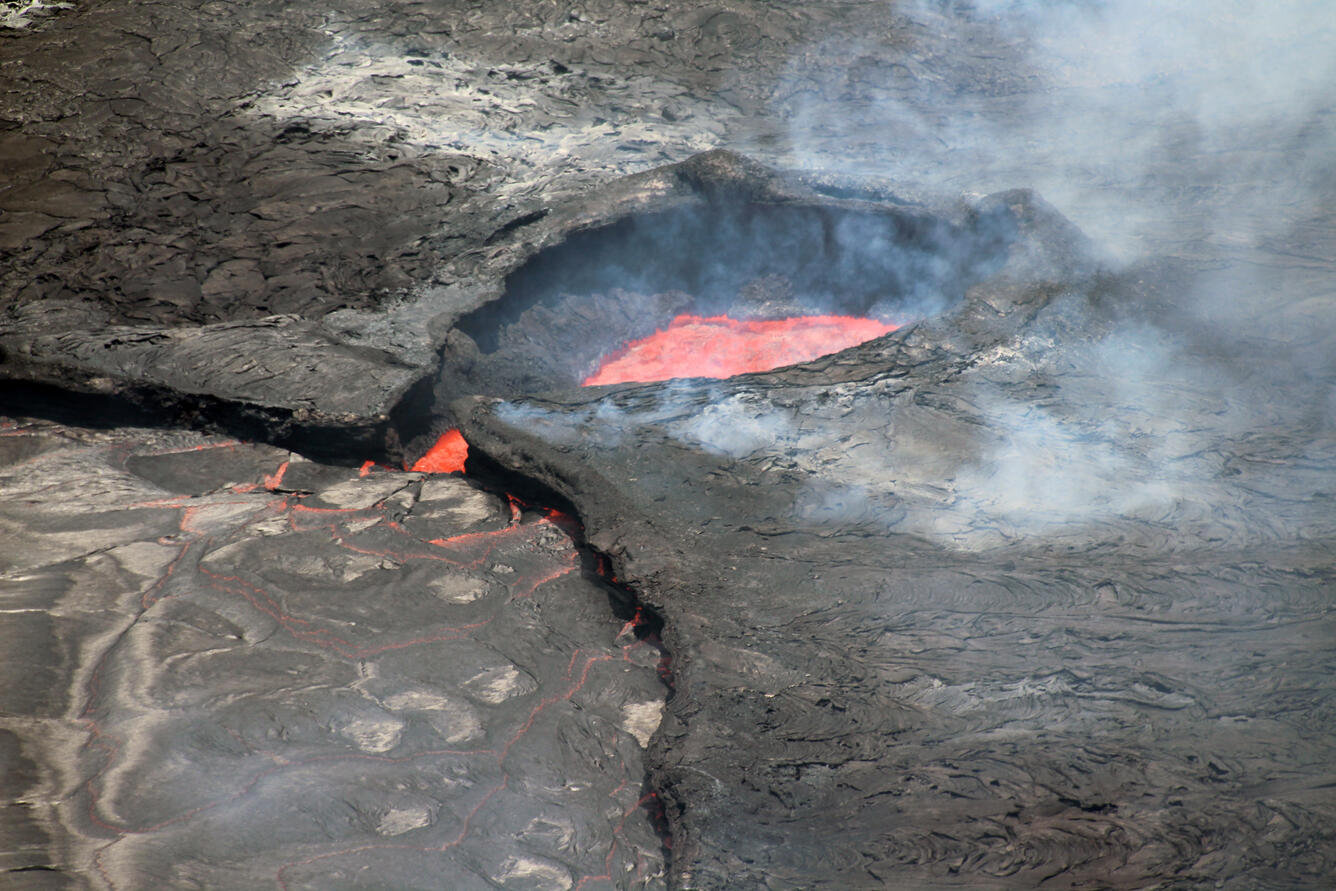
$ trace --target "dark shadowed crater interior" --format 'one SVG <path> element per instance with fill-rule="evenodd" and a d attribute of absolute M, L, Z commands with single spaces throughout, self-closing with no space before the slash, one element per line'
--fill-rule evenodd
<path fill-rule="evenodd" d="M 687 313 L 757 319 L 823 314 L 869 317 L 899 324 L 943 312 L 961 300 L 966 288 L 998 267 L 1007 244 L 1015 237 L 1009 215 L 973 215 L 958 224 L 933 216 L 855 203 L 765 204 L 739 201 L 680 207 L 625 218 L 607 226 L 575 232 L 558 245 L 543 250 L 507 278 L 505 295 L 461 319 L 447 346 L 437 405 L 463 394 L 515 395 L 577 386 L 608 352 L 666 326 L 676 315 Z"/>

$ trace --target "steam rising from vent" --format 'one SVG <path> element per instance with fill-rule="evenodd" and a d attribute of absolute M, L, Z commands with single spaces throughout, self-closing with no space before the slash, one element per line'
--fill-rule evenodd
<path fill-rule="evenodd" d="M 1290 428 L 1320 451 L 1336 416 L 1336 390 L 1332 390 L 1331 207 L 1336 206 L 1336 15 L 1324 0 L 1217 0 L 1166 4 L 1143 0 L 965 0 L 913 0 L 887 7 L 895 22 L 881 33 L 831 35 L 794 53 L 772 107 L 788 122 L 788 162 L 792 167 L 983 193 L 1022 185 L 1034 188 L 1105 249 L 1130 266 L 1158 256 L 1152 269 L 1173 279 L 1154 297 L 1134 287 L 1120 295 L 1117 324 L 1078 318 L 1075 299 L 1056 303 L 1039 317 L 1031 338 L 978 356 L 963 376 L 975 411 L 977 443 L 937 473 L 965 516 L 992 515 L 1006 538 L 1052 532 L 1053 524 L 1105 523 L 1112 515 L 1170 517 L 1183 537 L 1223 476 L 1191 420 L 1209 403 L 1232 437 Z M 882 453 L 839 464 L 844 482 L 874 491 L 906 450 L 920 469 L 929 458 L 909 448 L 915 428 L 906 423 Z M 1074 402 L 1056 412 L 1047 394 L 1026 384 L 1054 379 Z M 1244 386 L 1276 394 L 1272 399 L 1240 399 Z M 899 529 L 912 528 L 916 514 L 909 508 L 907 520 L 887 511 Z M 1083 405 L 1107 406 L 1100 416 L 1080 417 Z M 926 531 L 950 539 L 957 530 L 934 526 Z M 1059 263 L 1035 276 L 1065 272 Z"/>
<path fill-rule="evenodd" d="M 723 316 L 706 317 L 686 314 L 676 316 L 667 327 L 634 341 L 602 359 L 596 372 L 582 381 L 585 386 L 630 382 L 648 382 L 690 377 L 723 378 L 804 362 L 847 348 L 896 330 L 897 326 L 872 319 L 830 315 L 804 316 L 772 320 L 738 320 Z"/>
<path fill-rule="evenodd" d="M 1290 222 L 1331 202 L 1331 159 L 1336 147 L 1330 100 L 1336 89 L 1336 19 L 1327 0 L 1195 0 L 1169 4 L 1147 0 L 978 0 L 963 2 L 920 1 L 894 4 L 892 14 L 909 19 L 887 34 L 912 34 L 923 44 L 908 54 L 870 36 L 836 35 L 793 55 L 774 110 L 787 119 L 793 166 L 875 175 L 985 192 L 1022 185 L 1035 188 L 1097 241 L 1128 259 L 1176 245 L 1190 246 L 1194 253 L 1288 237 Z M 994 52 L 970 60 L 970 87 L 934 71 L 934 55 L 960 62 L 964 47 L 989 46 Z"/>

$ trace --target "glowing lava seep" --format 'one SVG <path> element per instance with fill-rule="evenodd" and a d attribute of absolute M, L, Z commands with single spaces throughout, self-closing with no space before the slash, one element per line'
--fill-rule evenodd
<path fill-rule="evenodd" d="M 675 317 L 666 328 L 632 342 L 603 358 L 594 372 L 582 382 L 586 386 L 633 382 L 649 382 L 688 377 L 724 378 L 743 373 L 763 371 L 807 361 L 851 347 L 895 330 L 898 326 L 873 319 L 831 315 L 799 316 L 774 320 L 739 320 L 724 316 L 707 317 L 686 314 Z"/>
<path fill-rule="evenodd" d="M 419 472 L 438 473 L 463 472 L 468 455 L 468 445 L 458 429 L 451 429 L 442 434 L 432 448 L 414 463 L 410 469 Z"/>

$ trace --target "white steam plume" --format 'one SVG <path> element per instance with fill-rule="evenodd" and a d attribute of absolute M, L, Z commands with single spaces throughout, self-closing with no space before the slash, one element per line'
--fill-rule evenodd
<path fill-rule="evenodd" d="M 795 165 L 906 178 L 977 192 L 1031 185 L 1113 252 L 1129 258 L 1172 245 L 1199 253 L 1221 248 L 1251 247 L 1287 237 L 1294 224 L 1317 213 L 1333 194 L 1332 161 L 1336 154 L 1336 7 L 1326 0 L 1191 0 L 1169 4 L 1145 0 L 979 0 L 971 4 L 919 0 L 886 6 L 941 39 L 941 56 L 954 60 L 940 77 L 928 66 L 909 72 L 885 61 L 903 50 L 867 37 L 831 36 L 818 50 L 795 55 L 780 110 L 790 120 L 790 143 Z M 993 86 L 965 60 L 987 54 L 991 45 L 1015 58 Z"/>

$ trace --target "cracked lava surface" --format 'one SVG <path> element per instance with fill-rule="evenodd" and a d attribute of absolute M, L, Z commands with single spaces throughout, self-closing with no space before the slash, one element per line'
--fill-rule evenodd
<path fill-rule="evenodd" d="M 6 564 L 0 577 L 16 666 L 36 664 L 27 651 L 49 648 L 66 654 L 40 671 L 6 673 L 7 697 L 43 696 L 39 725 L 2 719 L 0 738 L 39 734 L 61 766 L 34 776 L 31 762 L 10 762 L 13 776 L 37 783 L 24 808 L 34 840 L 58 825 L 106 888 L 199 885 L 326 889 L 357 886 L 450 887 L 604 888 L 662 886 L 664 860 L 644 786 L 643 748 L 658 722 L 665 692 L 656 638 L 612 615 L 604 586 L 585 576 L 565 517 L 485 493 L 459 477 L 318 465 L 276 448 L 194 434 L 136 430 L 106 433 L 10 418 L 0 433 L 0 484 L 12 493 L 0 522 Z"/>

